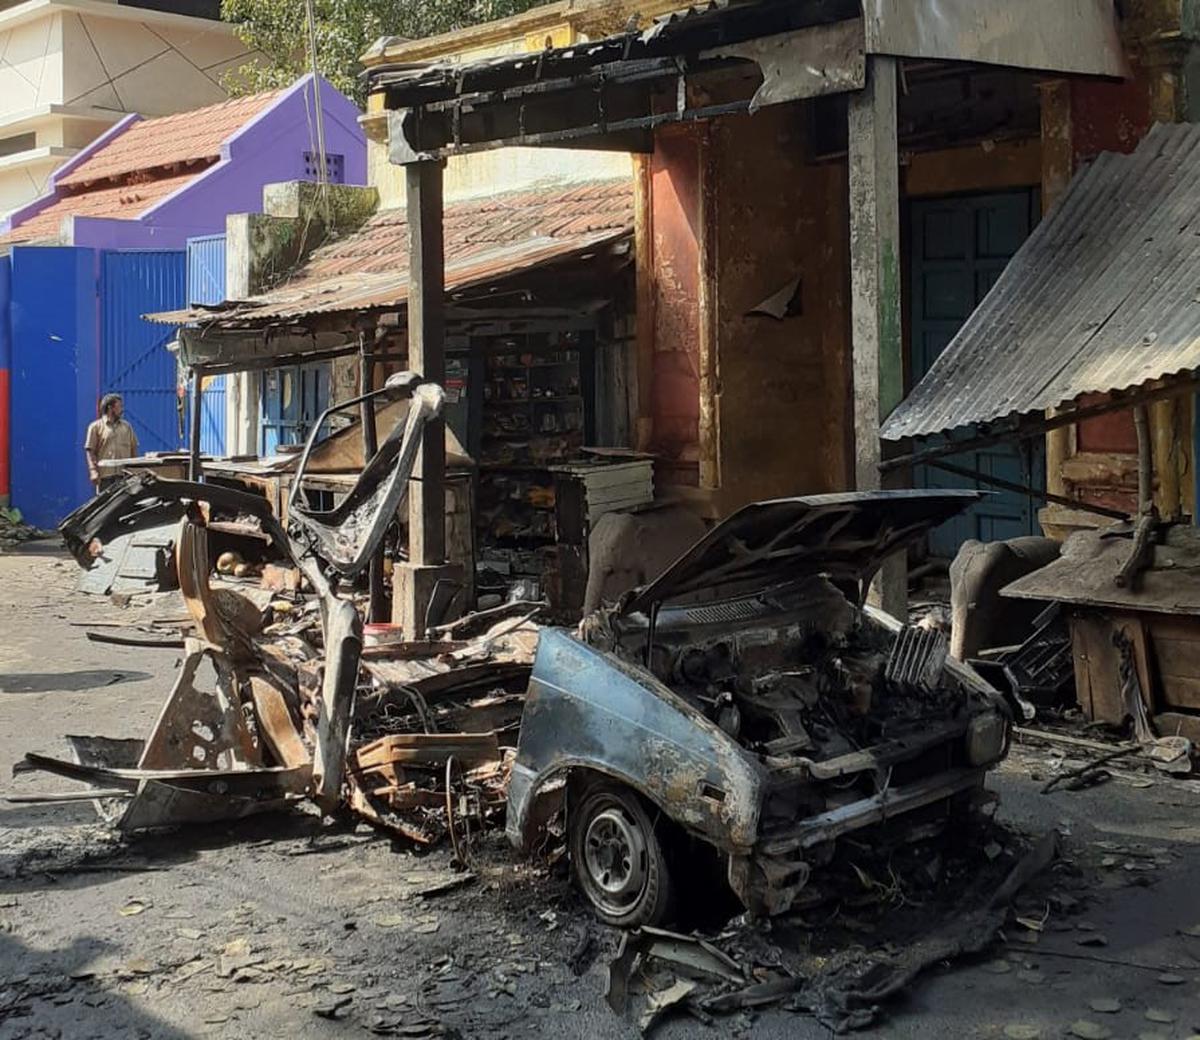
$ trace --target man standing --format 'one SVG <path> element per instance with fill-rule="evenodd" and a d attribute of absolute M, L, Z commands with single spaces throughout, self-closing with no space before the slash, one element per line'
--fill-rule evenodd
<path fill-rule="evenodd" d="M 84 446 L 90 480 L 98 494 L 116 480 L 117 476 L 102 476 L 98 464 L 103 460 L 132 458 L 138 456 L 138 440 L 132 427 L 123 417 L 123 400 L 119 394 L 111 393 L 103 397 L 100 404 L 100 417 L 89 425 Z"/>

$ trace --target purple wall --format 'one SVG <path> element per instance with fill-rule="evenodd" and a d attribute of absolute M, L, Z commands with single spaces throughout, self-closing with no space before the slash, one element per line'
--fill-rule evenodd
<path fill-rule="evenodd" d="M 311 76 L 304 76 L 267 109 L 258 114 L 224 143 L 219 161 L 135 220 L 73 217 L 72 245 L 104 249 L 184 249 L 188 238 L 225 232 L 227 214 L 261 211 L 264 184 L 311 179 L 305 172 L 304 152 L 316 152 L 312 114 L 315 110 Z M 344 184 L 366 185 L 366 139 L 358 122 L 359 108 L 322 78 L 320 82 L 327 154 L 344 156 Z M 47 206 L 56 196 L 54 192 L 12 215 L 14 224 Z M 77 166 L 84 156 L 75 156 L 67 166 Z M 131 117 L 118 125 L 122 129 L 137 118 Z M 93 155 L 98 148 L 94 143 L 85 152 Z M 117 127 L 103 137 L 111 141 Z"/>
<path fill-rule="evenodd" d="M 262 189 L 265 184 L 310 179 L 305 172 L 304 152 L 317 150 L 310 129 L 314 107 L 311 76 L 304 76 L 277 101 L 234 134 L 224 145 L 220 161 L 136 220 L 128 221 L 75 218 L 73 244 L 105 248 L 186 248 L 186 238 L 224 232 L 227 214 L 261 211 Z M 327 153 L 345 157 L 344 183 L 366 185 L 366 140 L 358 121 L 359 109 L 324 79 L 320 80 Z"/>

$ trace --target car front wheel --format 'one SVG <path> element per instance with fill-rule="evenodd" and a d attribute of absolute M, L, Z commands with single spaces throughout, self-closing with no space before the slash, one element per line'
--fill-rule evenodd
<path fill-rule="evenodd" d="M 631 790 L 617 785 L 603 784 L 587 789 L 576 807 L 568 806 L 571 864 L 578 885 L 601 919 L 610 925 L 627 928 L 664 923 L 670 917 L 673 901 L 673 887 L 660 833 L 641 798 Z"/>

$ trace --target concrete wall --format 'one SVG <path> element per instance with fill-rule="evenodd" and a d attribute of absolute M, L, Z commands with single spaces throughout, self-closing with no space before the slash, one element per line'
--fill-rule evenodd
<path fill-rule="evenodd" d="M 459 62 L 541 50 L 548 45 L 565 46 L 588 38 L 588 34 L 623 26 L 636 9 L 632 5 L 610 2 L 603 5 L 573 4 L 552 5 L 542 17 L 536 12 L 497 24 L 495 31 L 487 25 L 390 49 L 389 60 L 419 60 L 433 57 Z M 508 148 L 451 158 L 446 165 L 445 192 L 447 202 L 520 190 L 550 183 L 558 185 L 633 176 L 633 159 L 628 153 L 574 149 Z M 368 140 L 369 182 L 379 190 L 383 208 L 405 205 L 404 170 L 388 162 L 386 133 L 374 132 Z M 664 6 L 662 0 L 651 0 L 635 7 L 646 18 Z M 367 109 L 372 112 L 382 111 L 382 97 L 371 98 Z"/>
<path fill-rule="evenodd" d="M 724 515 L 755 499 L 841 490 L 852 482 L 849 464 L 851 413 L 849 408 L 848 225 L 847 172 L 842 163 L 809 164 L 805 154 L 805 113 L 802 105 L 768 107 L 755 115 L 717 120 L 712 130 L 713 188 L 716 270 L 715 330 L 717 365 L 715 443 L 719 452 L 719 510 Z M 795 300 L 801 313 L 781 320 L 748 312 L 798 277 L 802 281 Z"/>
<path fill-rule="evenodd" d="M 74 217 L 71 244 L 111 248 L 183 248 L 188 237 L 223 232 L 228 213 L 259 211 L 265 184 L 304 180 L 304 152 L 316 150 L 309 129 L 308 112 L 313 108 L 311 78 L 305 76 L 283 97 L 239 130 L 223 147 L 223 159 L 135 221 Z M 327 154 L 343 154 L 346 183 L 362 185 L 366 176 L 365 144 L 356 106 L 325 81 L 321 80 Z"/>
<path fill-rule="evenodd" d="M 44 105 L 64 102 L 63 16 L 48 12 L 38 17 L 26 20 L 11 19 L 16 24 L 6 25 L 11 20 L 0 17 L 0 119 Z"/>

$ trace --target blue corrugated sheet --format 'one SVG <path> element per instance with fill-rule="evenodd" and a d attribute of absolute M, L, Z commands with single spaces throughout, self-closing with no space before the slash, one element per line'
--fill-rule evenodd
<path fill-rule="evenodd" d="M 194 237 L 187 240 L 188 275 L 188 305 L 221 303 L 225 298 L 226 290 L 226 236 L 222 234 Z"/>
<path fill-rule="evenodd" d="M 142 314 L 181 305 L 186 299 L 186 254 L 182 251 L 125 250 L 101 253 L 101 280 L 102 390 L 120 392 L 124 398 L 126 415 L 136 430 L 142 452 L 182 449 L 185 444 L 182 407 L 178 392 L 179 381 L 176 358 L 164 348 L 174 337 L 174 329 L 142 321 Z"/>
<path fill-rule="evenodd" d="M 10 478 L 10 403 L 11 335 L 10 312 L 11 286 L 11 256 L 0 256 L 0 500 L 7 502 L 11 491 Z"/>
<path fill-rule="evenodd" d="M 210 235 L 191 238 L 187 243 L 187 289 L 189 306 L 202 304 L 209 305 L 219 303 L 225 299 L 226 281 L 226 239 L 224 235 Z M 222 455 L 226 453 L 226 375 L 206 379 L 203 391 L 201 422 L 201 451 L 207 454 Z M 189 408 L 188 422 L 192 413 Z"/>
<path fill-rule="evenodd" d="M 15 247 L 12 252 L 12 289 L 11 314 L 13 345 L 12 390 L 12 501 L 32 524 L 50 528 L 91 495 L 83 452 L 85 428 L 95 418 L 99 387 L 99 343 L 97 319 L 97 258 L 94 250 L 78 247 Z"/>

